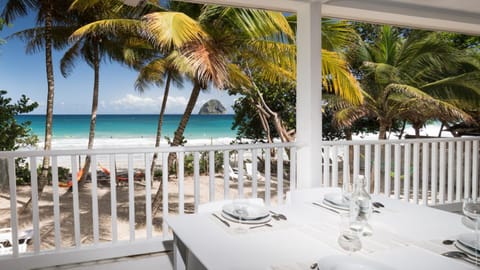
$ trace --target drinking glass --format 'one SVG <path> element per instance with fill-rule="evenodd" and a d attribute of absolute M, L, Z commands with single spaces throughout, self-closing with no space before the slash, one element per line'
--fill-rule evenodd
<path fill-rule="evenodd" d="M 360 240 L 359 233 L 361 232 L 354 230 L 351 226 L 351 217 L 349 213 L 339 213 L 340 220 L 339 225 L 340 230 L 340 234 L 337 241 L 341 248 L 347 251 L 350 256 L 354 252 L 358 251 L 362 248 L 362 244 Z"/>
<path fill-rule="evenodd" d="M 343 202 L 347 202 L 347 204 L 350 200 L 351 196 L 353 192 L 353 186 L 348 180 L 342 184 L 342 198 Z"/>
<path fill-rule="evenodd" d="M 248 214 L 247 209 L 246 200 L 239 198 L 234 198 L 233 201 L 233 211 L 236 217 L 238 217 L 238 226 L 236 226 L 235 231 L 238 232 L 242 233 L 247 231 L 247 229 L 243 224 L 244 219 L 246 218 Z"/>
<path fill-rule="evenodd" d="M 463 212 L 465 216 L 466 216 L 474 222 L 475 244 L 476 264 L 478 265 L 479 261 L 478 260 L 479 255 L 478 251 L 480 250 L 480 242 L 479 233 L 478 228 L 479 230 L 480 216 L 480 201 L 479 199 L 465 198 L 463 202 Z"/>

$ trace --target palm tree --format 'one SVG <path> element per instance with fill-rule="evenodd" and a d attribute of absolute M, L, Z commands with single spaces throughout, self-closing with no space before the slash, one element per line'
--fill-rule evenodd
<path fill-rule="evenodd" d="M 363 100 L 360 87 L 356 79 L 351 72 L 348 64 L 343 55 L 345 49 L 358 41 L 358 37 L 349 23 L 345 21 L 330 19 L 322 19 L 322 85 L 325 93 L 334 93 L 354 104 L 361 104 Z M 289 23 L 290 27 L 283 27 L 284 36 L 280 37 L 276 33 L 272 33 L 272 37 L 269 39 L 262 38 L 249 42 L 245 52 L 242 52 L 240 63 L 248 70 L 247 74 L 260 74 L 260 78 L 264 78 L 271 83 L 284 82 L 291 83 L 294 89 L 296 78 L 296 46 L 294 40 L 295 36 L 293 30 L 296 29 L 296 15 L 286 17 Z M 252 91 L 248 89 L 240 92 L 249 97 L 258 109 L 258 113 L 262 123 L 266 121 L 265 119 L 273 119 L 273 123 L 282 141 L 291 141 L 295 138 L 294 130 L 287 130 L 285 125 L 277 112 L 272 111 L 262 96 L 264 94 L 259 91 Z M 261 52 L 262 58 L 256 57 Z M 254 83 L 253 88 L 259 90 Z M 253 72 L 251 67 L 256 67 Z M 253 76 L 249 77 L 253 82 Z M 264 128 L 268 126 L 264 123 Z"/>
<path fill-rule="evenodd" d="M 379 31 L 378 39 L 370 44 L 363 43 L 357 50 L 353 51 L 353 62 L 358 64 L 357 67 L 360 71 L 365 92 L 365 103 L 359 106 L 349 106 L 336 112 L 335 122 L 340 126 L 345 127 L 351 126 L 353 122 L 363 117 L 370 117 L 376 119 L 379 124 L 379 139 L 386 139 L 386 132 L 391 128 L 395 121 L 401 119 L 402 116 L 406 116 L 411 104 L 416 101 L 432 105 L 438 108 L 435 115 L 436 119 L 442 117 L 451 121 L 472 120 L 465 112 L 451 104 L 433 97 L 425 92 L 429 84 L 436 84 L 437 91 L 445 78 L 434 78 L 429 75 L 435 67 L 453 65 L 457 52 L 447 44 L 436 37 L 434 33 L 414 30 L 410 32 L 406 38 L 396 29 L 389 26 L 382 26 Z"/>
<path fill-rule="evenodd" d="M 45 127 L 44 150 L 49 151 L 51 147 L 53 119 L 54 91 L 54 75 L 52 55 L 53 48 L 61 48 L 65 46 L 66 42 L 55 41 L 55 33 L 54 28 L 69 24 L 69 19 L 67 15 L 67 11 L 71 1 L 65 0 L 9 0 L 4 2 L 1 15 L 7 24 L 13 21 L 18 17 L 26 16 L 30 10 L 36 12 L 36 18 L 37 28 L 25 30 L 13 35 L 24 40 L 27 44 L 27 53 L 33 53 L 43 48 L 45 51 L 45 60 L 47 84 L 46 121 Z M 50 161 L 48 157 L 44 157 L 42 163 L 42 171 L 39 180 L 38 191 L 40 195 L 47 182 L 48 170 L 50 165 Z M 66 41 L 65 36 L 58 36 Z M 25 206 L 25 209 L 29 204 L 30 200 Z"/>
<path fill-rule="evenodd" d="M 159 147 L 161 139 L 164 115 L 169 94 L 170 86 L 172 82 L 181 85 L 183 80 L 180 75 L 181 73 L 176 67 L 174 63 L 176 57 L 178 57 L 178 52 L 173 52 L 165 58 L 159 58 L 155 59 L 140 69 L 135 85 L 136 89 L 143 93 L 148 85 L 153 84 L 159 86 L 165 83 L 163 97 L 158 120 L 155 143 L 155 147 Z M 154 153 L 150 169 L 152 175 L 154 175 L 154 168 L 159 154 Z"/>
<path fill-rule="evenodd" d="M 150 48 L 146 48 L 142 41 L 134 45 L 131 38 L 120 35 L 111 35 L 99 33 L 89 33 L 81 36 L 73 34 L 71 40 L 73 44 L 66 52 L 61 61 L 61 67 L 62 75 L 66 77 L 70 74 L 74 67 L 75 61 L 81 56 L 88 65 L 92 67 L 94 71 L 94 76 L 92 104 L 88 143 L 87 148 L 92 150 L 94 143 L 95 131 L 97 115 L 99 90 L 100 70 L 100 64 L 102 59 L 109 58 L 113 60 L 133 66 L 139 66 L 144 61 L 143 57 L 147 57 L 147 54 L 152 53 Z M 83 25 L 103 19 L 112 19 L 125 17 L 133 15 L 140 15 L 145 9 L 141 7 L 135 8 L 125 5 L 121 1 L 113 0 L 106 1 L 84 0 L 75 0 L 72 4 L 70 8 L 72 15 L 76 15 L 79 27 Z M 83 166 L 80 180 L 84 180 L 90 167 L 90 156 L 87 156 Z M 138 60 L 139 47 L 143 54 Z M 130 53 L 125 52 L 130 49 Z"/>

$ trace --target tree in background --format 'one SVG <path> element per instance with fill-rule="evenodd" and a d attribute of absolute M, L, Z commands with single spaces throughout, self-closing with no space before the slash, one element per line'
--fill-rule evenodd
<path fill-rule="evenodd" d="M 359 106 L 346 106 L 337 112 L 335 119 L 338 125 L 342 127 L 349 127 L 357 120 L 365 117 L 375 119 L 379 125 L 379 139 L 386 139 L 386 133 L 414 107 L 410 106 L 416 102 L 425 102 L 433 105 L 438 108 L 434 117 L 429 110 L 424 112 L 431 117 L 448 121 L 472 121 L 471 117 L 459 108 L 450 103 L 429 94 L 433 91 L 444 92 L 454 83 L 460 86 L 460 82 L 438 67 L 444 67 L 457 66 L 460 53 L 442 40 L 438 38 L 434 32 L 421 31 L 417 30 L 408 31 L 388 26 L 380 26 L 375 29 L 374 41 L 369 38 L 351 51 L 351 62 L 356 72 L 356 76 L 362 81 L 362 86 L 365 91 L 365 103 Z M 475 89 L 475 84 L 463 83 L 464 88 Z"/>
<path fill-rule="evenodd" d="M 98 100 L 100 88 L 100 67 L 102 62 L 108 60 L 116 60 L 121 63 L 126 63 L 134 66 L 139 64 L 137 59 L 132 60 L 130 55 L 126 55 L 126 51 L 129 46 L 130 38 L 120 34 L 112 35 L 95 32 L 79 36 L 74 36 L 70 40 L 71 45 L 65 53 L 61 60 L 61 72 L 64 77 L 69 76 L 75 65 L 75 61 L 81 58 L 94 70 L 94 76 L 92 96 L 92 102 L 88 143 L 87 148 L 92 150 L 94 143 L 95 132 L 98 106 Z M 148 9 L 139 8 L 138 10 L 115 0 L 105 1 L 75 0 L 69 9 L 71 16 L 75 18 L 75 23 L 72 27 L 79 28 L 84 25 L 104 19 L 118 19 L 129 18 L 129 16 L 141 16 L 143 11 Z M 86 156 L 80 180 L 84 180 L 90 167 L 91 161 L 90 156 Z"/>
<path fill-rule="evenodd" d="M 34 145 L 38 139 L 36 136 L 31 133 L 31 129 L 29 127 L 31 122 L 18 123 L 14 116 L 29 113 L 39 106 L 36 102 L 31 103 L 29 98 L 27 98 L 24 94 L 16 103 L 12 104 L 12 99 L 6 97 L 8 91 L 0 90 L 0 151 L 10 151 L 17 150 L 19 147 L 29 145 Z"/>
<path fill-rule="evenodd" d="M 8 91 L 0 90 L 0 151 L 13 151 L 22 146 L 35 145 L 39 139 L 31 132 L 29 125 L 32 123 L 28 122 L 18 123 L 15 116 L 33 111 L 38 105 L 36 102 L 30 103 L 30 99 L 23 95 L 17 102 L 12 104 L 12 99 L 6 97 Z M 8 187 L 7 162 L 6 160 L 0 159 L 0 189 L 4 189 Z M 24 163 L 23 159 L 16 159 L 16 172 L 28 170 L 27 166 Z"/>
<path fill-rule="evenodd" d="M 21 39 L 27 44 L 26 49 L 27 53 L 34 53 L 44 49 L 47 85 L 46 114 L 45 133 L 44 150 L 51 150 L 53 118 L 54 92 L 55 92 L 54 79 L 53 59 L 52 54 L 54 47 L 58 49 L 62 47 L 65 43 L 56 43 L 54 37 L 54 28 L 67 24 L 69 19 L 67 11 L 71 1 L 65 0 L 10 0 L 3 1 L 0 7 L 2 11 L 0 16 L 5 19 L 5 23 L 10 23 L 18 17 L 25 16 L 30 12 L 35 12 L 37 28 L 24 30 L 13 35 L 13 36 Z M 40 196 L 48 180 L 48 170 L 50 163 L 49 157 L 43 157 L 42 170 L 39 179 L 38 191 Z M 30 200 L 25 204 L 24 209 L 28 207 L 31 201 Z M 69 36 L 64 36 L 65 40 Z"/>

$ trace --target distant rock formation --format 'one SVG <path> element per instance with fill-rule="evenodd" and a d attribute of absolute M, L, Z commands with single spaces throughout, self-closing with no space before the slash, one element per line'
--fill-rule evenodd
<path fill-rule="evenodd" d="M 198 114 L 203 115 L 208 115 L 223 114 L 226 112 L 226 108 L 221 104 L 221 102 L 215 99 L 211 99 L 202 106 Z"/>

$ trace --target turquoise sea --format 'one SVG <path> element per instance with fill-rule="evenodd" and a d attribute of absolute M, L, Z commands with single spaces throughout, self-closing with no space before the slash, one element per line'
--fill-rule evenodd
<path fill-rule="evenodd" d="M 98 115 L 97 118 L 95 138 L 155 138 L 158 120 L 158 115 Z M 236 138 L 236 131 L 231 129 L 234 115 L 192 115 L 183 136 L 187 139 Z M 53 139 L 67 139 L 65 138 L 79 139 L 88 138 L 90 119 L 90 115 L 54 115 L 53 124 Z M 45 115 L 22 115 L 17 117 L 17 121 L 31 121 L 31 127 L 33 132 L 40 138 L 44 138 L 45 119 Z M 167 136 L 173 139 L 173 134 L 179 123 L 182 115 L 165 115 L 162 130 L 162 137 Z"/>

